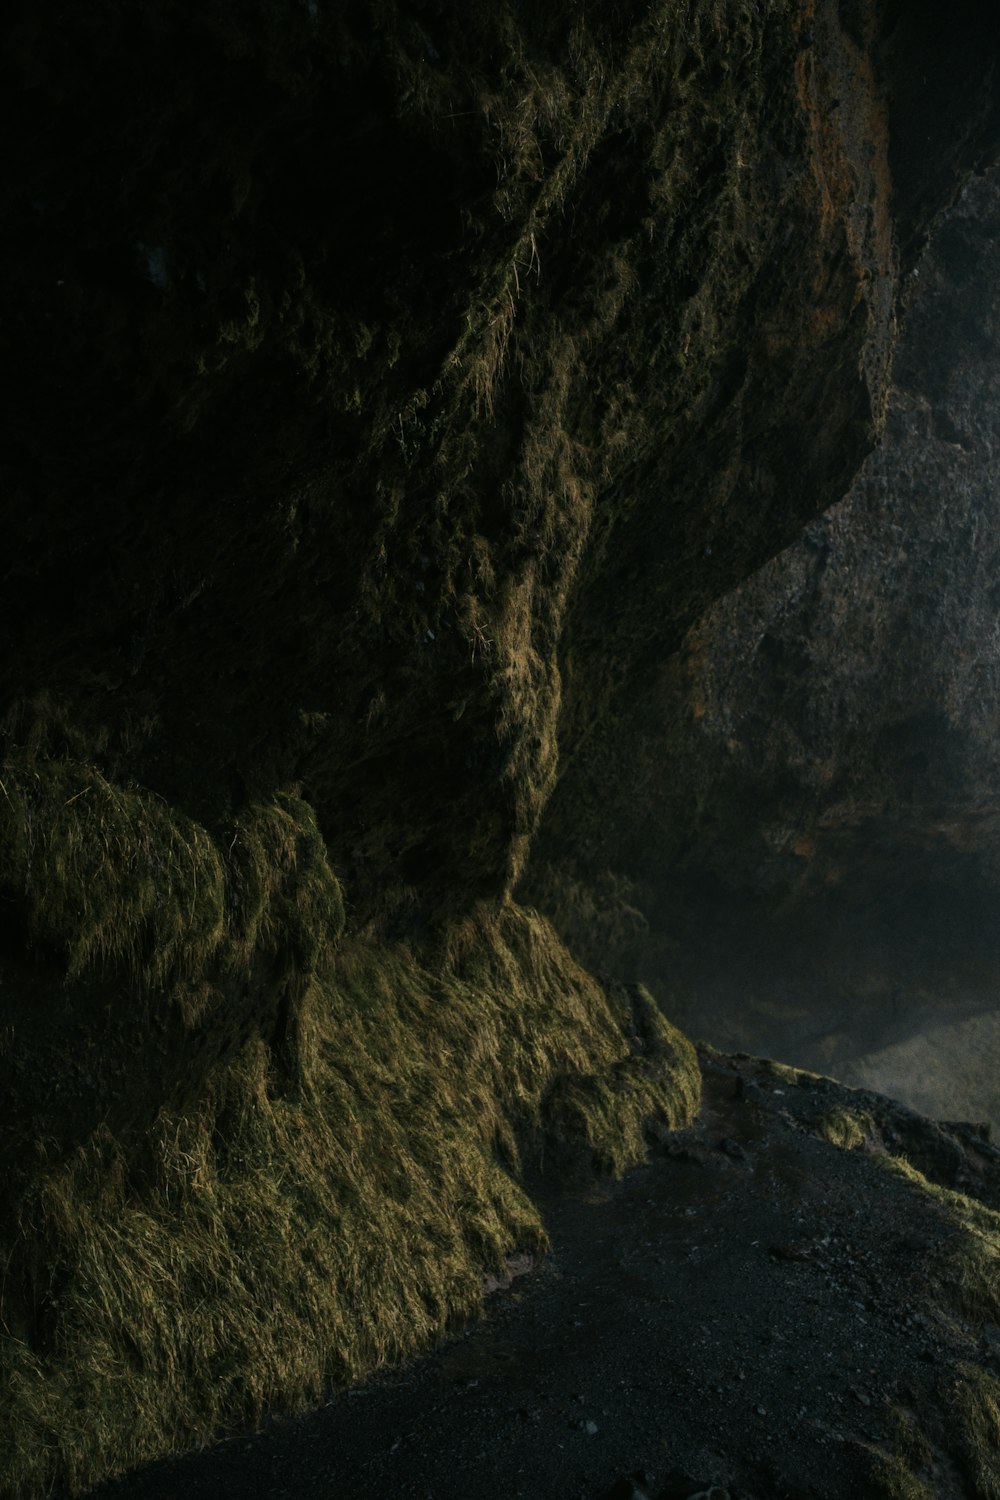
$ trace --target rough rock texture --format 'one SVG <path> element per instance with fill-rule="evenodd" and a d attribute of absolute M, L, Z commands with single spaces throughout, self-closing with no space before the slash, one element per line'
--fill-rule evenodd
<path fill-rule="evenodd" d="M 884 419 L 901 279 L 964 175 L 1000 132 L 993 63 L 998 20 L 979 5 L 818 0 L 648 0 L 407 6 L 394 0 L 76 6 L 55 1 L 10 12 L 2 55 L 5 138 L 19 144 L 4 183 L 5 519 L 0 606 L 0 1010 L 4 1423 L 0 1488 L 27 1494 L 68 1486 L 298 1402 L 420 1346 L 481 1301 L 483 1272 L 546 1239 L 521 1168 L 553 1138 L 618 1171 L 643 1155 L 645 1126 L 682 1127 L 699 1105 L 694 1053 L 639 989 L 584 972 L 544 919 L 511 899 L 558 769 L 620 720 L 636 684 L 692 621 L 843 492 Z M 605 816 L 602 788 L 578 806 L 582 841 Z"/>
<path fill-rule="evenodd" d="M 996 413 L 1000 406 L 1000 178 L 975 177 L 918 265 L 897 360 L 886 434 L 846 498 L 806 529 L 804 537 L 704 615 L 634 709 L 628 753 L 609 740 L 581 769 L 607 784 L 609 813 L 603 846 L 539 872 L 536 898 L 547 893 L 579 952 L 598 967 L 656 975 L 669 1010 L 695 1031 L 896 1089 L 928 1109 L 1000 1119 L 993 1009 L 1000 970 L 1000 802 L 999 465 Z M 549 810 L 555 837 L 579 794 L 573 768 Z M 943 1029 L 935 1043 L 920 1034 Z"/>

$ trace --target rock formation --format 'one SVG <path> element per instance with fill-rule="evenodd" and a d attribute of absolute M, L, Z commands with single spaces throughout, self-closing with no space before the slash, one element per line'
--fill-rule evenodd
<path fill-rule="evenodd" d="M 581 856 L 545 867 L 546 829 L 536 850 L 538 898 L 546 897 L 577 950 L 598 967 L 656 977 L 664 1002 L 694 1031 L 853 1077 L 857 1056 L 890 1043 L 904 1047 L 886 1080 L 937 1113 L 1000 1117 L 990 1018 L 1000 966 L 996 851 L 1000 675 L 997 635 L 998 459 L 995 416 L 998 402 L 1000 185 L 995 173 L 972 180 L 914 273 L 884 440 L 866 462 L 848 496 L 807 528 L 800 540 L 705 613 L 633 708 L 626 754 L 609 741 L 584 770 L 607 785 L 610 835 L 589 867 Z M 964 1042 L 950 1061 L 922 1059 L 918 1031 L 957 1026 Z M 554 832 L 579 793 L 571 771 L 549 810 Z"/>
<path fill-rule="evenodd" d="M 77 7 L 51 0 L 8 22 L 4 106 L 18 151 L 5 183 L 5 540 L 0 614 L 0 1017 L 4 1409 L 1 1487 L 19 1495 L 69 1488 L 288 1406 L 421 1346 L 481 1301 L 483 1272 L 546 1238 L 520 1166 L 553 1138 L 617 1171 L 642 1156 L 645 1125 L 683 1126 L 698 1109 L 695 1052 L 639 988 L 589 974 L 536 911 L 512 897 L 557 778 L 629 732 L 629 704 L 693 621 L 842 495 L 884 422 L 902 285 L 963 178 L 1000 137 L 993 71 L 997 23 L 984 7 L 880 0 L 642 0 L 451 5 L 444 0 Z M 603 784 L 585 790 L 559 834 L 588 852 L 609 815 Z"/>

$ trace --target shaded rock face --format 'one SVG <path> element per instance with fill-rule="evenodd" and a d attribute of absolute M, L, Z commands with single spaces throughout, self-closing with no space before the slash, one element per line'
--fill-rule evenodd
<path fill-rule="evenodd" d="M 244 845 L 239 820 L 295 796 L 305 819 L 282 857 L 288 872 L 318 830 L 354 931 L 421 938 L 438 922 L 504 896 L 523 864 L 562 755 L 618 714 L 643 673 L 705 606 L 841 494 L 884 416 L 898 269 L 892 214 L 931 215 L 891 189 L 893 152 L 946 108 L 928 158 L 944 190 L 996 129 L 985 43 L 994 28 L 970 5 L 965 23 L 936 29 L 921 11 L 742 0 L 716 10 L 664 2 L 524 17 L 516 7 L 486 7 L 472 19 L 435 6 L 421 21 L 395 7 L 181 12 L 141 7 L 125 21 L 54 4 L 15 25 L 8 54 L 14 133 L 26 143 L 11 185 L 12 230 L 5 275 L 12 357 L 0 686 L 3 744 L 13 781 L 2 921 L 13 981 L 1 991 L 21 1047 L 94 1056 L 86 1126 L 119 1110 L 121 1083 L 104 1017 L 125 954 L 143 964 L 156 944 L 154 909 L 184 924 L 209 883 L 148 852 L 155 808 L 165 806 L 218 872 Z M 236 974 L 210 977 L 213 1004 L 198 1003 L 206 1068 L 254 1035 L 276 1036 L 297 960 L 273 921 L 266 962 L 244 932 Z M 60 983 L 63 954 L 103 954 L 103 978 L 88 968 L 67 1008 L 34 1004 L 26 1027 L 18 995 Z M 35 1067 L 23 1053 L 10 1081 L 16 1150 L 32 1135 Z M 915 113 L 905 91 L 930 25 L 942 97 Z M 149 875 L 149 909 L 84 896 L 126 877 L 129 861 Z M 164 1020 L 170 1058 L 183 1058 L 188 1019 Z M 143 1111 L 156 1096 L 159 1055 L 141 1084 Z M 60 1142 L 72 1131 L 66 1115 L 44 1126 Z M 83 861 L 69 858 L 67 807 Z M 224 923 L 247 903 L 221 896 Z"/>
<path fill-rule="evenodd" d="M 579 587 L 576 717 L 593 717 L 597 671 L 662 638 L 648 595 L 667 601 L 672 632 L 841 491 L 883 414 L 894 302 L 888 118 L 873 59 L 880 13 L 862 5 L 846 30 L 835 6 L 739 2 L 714 12 L 695 5 L 588 7 L 566 46 L 567 15 L 528 21 L 506 6 L 467 25 L 436 6 L 420 21 L 392 7 L 340 6 L 337 20 L 260 4 L 240 22 L 224 7 L 188 18 L 141 7 L 125 31 L 54 5 L 15 32 L 10 56 L 25 101 L 16 123 L 28 142 L 16 185 L 17 245 L 7 276 L 16 369 L 2 628 L 9 643 L 0 690 L 16 738 L 33 732 L 58 752 L 74 734 L 114 778 L 130 778 L 206 820 L 302 780 L 361 915 L 456 888 L 493 895 L 517 868 L 553 779 L 561 688 L 558 658 L 569 594 Z M 611 606 L 626 578 L 636 618 Z M 950 182 L 956 145 L 946 140 L 940 166 Z M 36 707 L 43 692 L 59 709 L 54 724 Z"/>
<path fill-rule="evenodd" d="M 54 1 L 10 16 L 0 97 L 20 152 L 7 180 L 2 284 L 10 366 L 3 446 L 4 550 L 0 566 L 0 1129 L 3 1352 L 18 1396 L 0 1489 L 41 1492 L 242 1423 L 411 1351 L 478 1302 L 483 1269 L 546 1238 L 521 1178 L 521 1151 L 552 1138 L 618 1171 L 642 1155 L 646 1122 L 681 1126 L 698 1110 L 694 1052 L 643 993 L 580 969 L 547 921 L 513 899 L 562 762 L 585 778 L 598 750 L 631 742 L 635 693 L 695 620 L 842 494 L 885 419 L 902 278 L 964 175 L 1000 134 L 993 64 L 998 19 L 979 5 L 819 0 L 635 0 L 544 5 L 403 3 L 79 6 Z M 585 857 L 609 815 L 604 775 L 551 828 Z"/>
<path fill-rule="evenodd" d="M 937 1112 L 1000 1116 L 1000 1098 L 991 1079 L 996 1042 L 982 1009 L 993 1007 L 1000 970 L 1000 801 L 999 454 L 996 413 L 1000 407 L 1000 180 L 994 172 L 972 180 L 915 271 L 885 434 L 846 498 L 806 529 L 802 539 L 705 614 L 635 708 L 633 751 L 600 765 L 611 786 L 606 847 L 588 857 L 607 871 L 588 884 L 581 861 L 564 884 L 551 868 L 542 875 L 568 926 L 591 924 L 590 962 L 655 973 L 690 1028 L 848 1074 L 858 1056 L 899 1044 L 905 1051 L 862 1074 Z M 937 1038 L 939 1079 L 918 1033 L 958 1025 L 955 1041 Z M 572 797 L 573 769 L 551 809 L 557 827 L 561 797 Z"/>

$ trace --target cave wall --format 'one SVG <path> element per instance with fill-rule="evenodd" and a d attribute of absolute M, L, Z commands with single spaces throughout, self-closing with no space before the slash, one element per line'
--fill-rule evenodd
<path fill-rule="evenodd" d="M 627 742 L 630 702 L 694 620 L 841 494 L 884 423 L 902 280 L 966 171 L 998 138 L 993 17 L 979 7 L 801 0 L 462 6 L 401 3 L 77 6 L 52 1 L 8 16 L 0 98 L 16 153 L 6 180 L 2 291 L 7 332 L 0 680 L 0 1041 L 4 1370 L 10 1391 L 1 1485 L 24 1495 L 83 1486 L 102 1474 L 304 1401 L 419 1347 L 481 1301 L 482 1270 L 546 1236 L 522 1182 L 523 1160 L 547 1141 L 617 1171 L 643 1156 L 645 1124 L 682 1125 L 699 1105 L 695 1055 L 640 988 L 583 970 L 546 919 L 512 898 L 561 767 L 585 777 L 562 835 L 585 852 L 610 815 L 607 783 L 585 781 L 592 745 Z"/>
<path fill-rule="evenodd" d="M 941 1113 L 952 1097 L 993 1116 L 992 1043 L 972 1019 L 993 1007 L 1000 970 L 1000 871 L 997 864 L 1000 649 L 997 624 L 1000 523 L 997 516 L 1000 305 L 997 301 L 1000 182 L 994 170 L 972 178 L 913 272 L 884 436 L 844 499 L 808 526 L 799 540 L 703 615 L 633 708 L 629 756 L 614 745 L 587 770 L 608 785 L 608 833 L 603 848 L 537 869 L 538 891 L 590 964 L 655 977 L 667 1003 L 696 1032 L 848 1074 L 857 1055 L 949 1022 L 966 1024 L 969 1056 L 951 1058 L 936 1094 L 896 1070 L 889 1085 Z M 552 803 L 553 827 L 558 828 L 560 798 L 574 796 L 572 770 Z M 960 1074 L 977 1086 L 954 1089 Z"/>
<path fill-rule="evenodd" d="M 8 558 L 0 626 L 9 642 L 0 689 L 14 737 L 97 758 L 113 779 L 132 778 L 192 816 L 211 820 L 301 780 L 363 916 L 456 887 L 493 895 L 516 870 L 554 777 L 563 621 L 574 587 L 584 716 L 602 666 L 631 655 L 650 595 L 667 601 L 673 630 L 839 493 L 883 416 L 897 264 L 891 238 L 886 105 L 869 56 L 877 10 L 843 30 L 835 5 L 589 7 L 571 28 L 559 9 L 530 21 L 501 7 L 462 27 L 448 8 L 341 7 L 337 15 L 261 5 L 246 13 L 138 7 L 126 25 L 53 5 L 13 30 L 9 56 L 21 153 L 7 279 L 15 384 L 7 456 Z M 596 606 L 651 549 L 663 576 L 628 584 L 638 618 Z"/>

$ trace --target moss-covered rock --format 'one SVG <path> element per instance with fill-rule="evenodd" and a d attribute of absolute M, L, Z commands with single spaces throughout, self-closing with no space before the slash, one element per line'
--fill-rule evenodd
<path fill-rule="evenodd" d="M 419 1344 L 477 1304 L 483 1269 L 544 1233 L 517 1175 L 521 1152 L 555 1138 L 617 1171 L 641 1156 L 645 1124 L 679 1125 L 698 1107 L 692 1051 L 637 990 L 595 980 L 577 965 L 544 920 L 511 900 L 560 764 L 635 691 L 647 667 L 705 605 L 840 494 L 884 417 L 898 284 L 894 213 L 905 258 L 996 123 L 981 10 L 959 3 L 939 37 L 931 4 L 653 0 L 405 6 L 401 3 L 79 6 L 51 0 L 8 22 L 4 107 L 19 150 L 6 180 L 2 290 L 8 354 L 0 637 L 0 1067 L 9 1101 L 0 1146 L 9 1184 L 0 1211 L 5 1341 L 4 1485 L 26 1494 L 71 1485 L 302 1399 Z M 924 176 L 891 194 L 892 163 L 937 126 Z M 580 839 L 601 826 L 600 791 L 580 798 Z M 911 96 L 917 66 L 935 71 L 932 103 Z"/>
<path fill-rule="evenodd" d="M 523 889 L 548 912 L 585 962 L 645 977 L 676 1016 L 724 1046 L 773 1052 L 852 1081 L 905 1092 L 911 1105 L 955 1118 L 1000 1119 L 989 1027 L 1000 963 L 1000 871 L 996 859 L 1000 662 L 996 629 L 1000 460 L 994 416 L 1000 363 L 1000 180 L 994 167 L 974 175 L 947 214 L 909 288 L 886 433 L 841 501 L 807 527 L 802 537 L 707 610 L 614 721 L 598 723 L 548 805 Z M 588 787 L 602 786 L 605 822 L 586 848 L 573 834 Z"/>
<path fill-rule="evenodd" d="M 596 1166 L 618 1171 L 643 1158 L 646 1123 L 672 1128 L 688 1123 L 698 1108 L 701 1079 L 693 1050 L 640 995 L 634 1011 L 623 994 L 607 993 L 572 961 L 543 919 L 511 908 L 477 911 L 429 945 L 353 940 L 325 959 L 296 1002 L 292 1073 L 287 1048 L 254 1039 L 211 1069 L 185 1109 L 162 1107 L 131 1152 L 105 1123 L 69 1153 L 43 1151 L 14 1205 L 18 1233 L 6 1240 L 3 1355 L 9 1394 L 0 1482 L 7 1493 L 43 1493 L 56 1481 L 74 1490 L 104 1474 L 318 1398 L 323 1390 L 411 1353 L 481 1306 L 486 1270 L 499 1270 L 514 1249 L 543 1249 L 546 1230 L 519 1181 L 522 1152 L 541 1160 L 546 1139 L 581 1146 Z"/>

